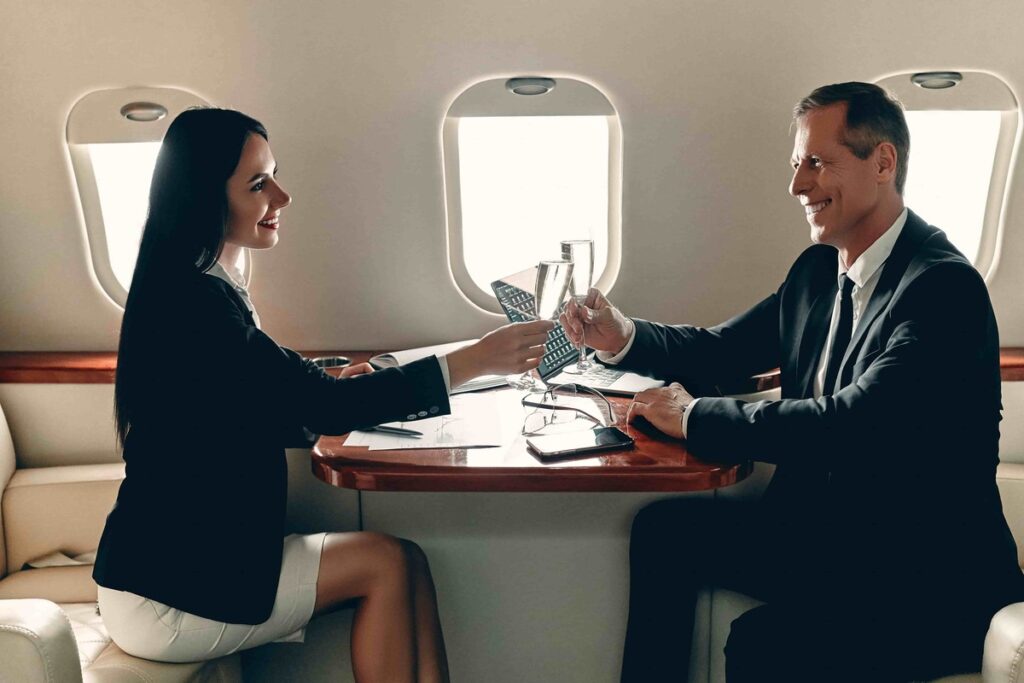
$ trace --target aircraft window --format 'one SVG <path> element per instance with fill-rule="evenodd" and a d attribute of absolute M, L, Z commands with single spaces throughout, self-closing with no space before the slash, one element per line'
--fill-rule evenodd
<path fill-rule="evenodd" d="M 1017 142 L 1017 132 L 1020 115 L 1017 98 L 1005 83 L 993 74 L 977 72 L 901 73 L 882 79 L 877 84 L 894 92 L 903 102 L 911 135 L 910 160 L 904 196 L 907 205 L 926 220 L 944 230 L 950 239 L 987 278 L 993 272 L 1001 231 L 1002 215 L 1011 159 Z"/>
<path fill-rule="evenodd" d="M 169 124 L 181 111 L 194 106 L 207 106 L 206 102 L 192 93 L 172 88 L 122 88 L 89 93 L 75 104 L 69 115 L 67 125 L 67 141 L 84 217 L 91 260 L 97 279 L 105 293 L 122 307 L 125 303 L 136 259 L 143 225 L 148 209 L 149 186 L 161 140 Z"/>
<path fill-rule="evenodd" d="M 910 111 L 906 113 L 912 141 L 911 163 L 905 189 L 905 202 L 916 212 L 945 231 L 950 240 L 969 258 L 976 263 L 981 242 L 992 167 L 996 152 L 1001 115 L 995 111 Z"/>
<path fill-rule="evenodd" d="M 595 273 L 602 273 L 605 267 L 608 175 L 608 128 L 605 117 L 478 117 L 462 119 L 459 125 L 460 168 L 464 258 L 471 277 L 479 287 L 489 291 L 490 282 L 531 265 L 547 255 L 553 258 L 560 255 L 560 239 L 595 239 Z"/>
<path fill-rule="evenodd" d="M 129 288 L 136 259 L 143 226 L 147 216 L 149 187 L 160 143 L 156 142 L 137 143 L 113 143 L 88 145 L 89 156 L 92 163 L 100 205 L 106 244 L 113 272 L 119 283 L 125 290 Z"/>
<path fill-rule="evenodd" d="M 492 281 L 536 264 L 540 259 L 560 257 L 560 240 L 593 238 L 595 245 L 594 284 L 607 291 L 613 283 L 619 266 L 621 170 L 619 121 L 609 101 L 594 87 L 572 79 L 499 79 L 482 82 L 463 92 L 452 105 L 445 120 L 444 141 L 450 265 L 458 287 L 472 302 L 489 311 L 501 312 L 489 285 Z M 537 95 L 514 94 L 515 82 L 528 81 L 525 92 L 534 92 L 532 81 L 554 83 L 554 88 Z"/>

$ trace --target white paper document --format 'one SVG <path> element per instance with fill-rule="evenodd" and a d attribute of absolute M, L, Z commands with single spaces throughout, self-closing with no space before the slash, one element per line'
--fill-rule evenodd
<path fill-rule="evenodd" d="M 367 446 L 371 451 L 386 450 L 487 447 L 501 446 L 508 438 L 503 429 L 497 395 L 493 393 L 453 395 L 450 401 L 452 412 L 448 415 L 406 422 L 384 423 L 389 426 L 415 430 L 423 433 L 422 437 L 411 437 L 371 431 L 353 431 L 347 439 L 344 446 Z"/>

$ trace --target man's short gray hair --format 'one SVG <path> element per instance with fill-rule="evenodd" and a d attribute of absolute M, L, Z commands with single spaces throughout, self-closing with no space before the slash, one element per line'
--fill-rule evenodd
<path fill-rule="evenodd" d="M 895 147 L 897 158 L 895 187 L 902 196 L 906 179 L 909 157 L 910 137 L 902 106 L 894 96 L 877 85 L 860 82 L 847 82 L 819 87 L 799 102 L 794 109 L 794 119 L 798 120 L 811 111 L 835 104 L 846 104 L 846 127 L 843 142 L 859 159 L 866 159 L 881 142 L 889 142 Z"/>

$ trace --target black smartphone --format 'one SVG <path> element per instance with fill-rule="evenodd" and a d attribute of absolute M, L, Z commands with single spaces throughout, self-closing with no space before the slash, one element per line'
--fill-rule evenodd
<path fill-rule="evenodd" d="M 601 427 L 590 430 L 530 437 L 526 440 L 528 447 L 534 455 L 541 459 L 555 459 L 604 451 L 629 449 L 634 446 L 634 440 L 616 427 Z"/>

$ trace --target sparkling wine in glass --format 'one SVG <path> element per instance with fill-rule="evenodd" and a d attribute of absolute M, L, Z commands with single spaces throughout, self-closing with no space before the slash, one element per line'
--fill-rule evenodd
<path fill-rule="evenodd" d="M 574 267 L 573 263 L 565 260 L 558 261 L 541 261 L 537 267 L 533 312 L 520 311 L 531 319 L 540 320 L 553 320 L 559 313 L 567 292 Z M 539 389 L 538 384 L 530 370 L 519 376 L 508 377 L 508 383 L 515 388 L 532 390 Z"/>
<path fill-rule="evenodd" d="M 569 240 L 561 242 L 562 259 L 571 261 L 574 265 L 571 277 L 569 290 L 577 305 L 581 306 L 585 304 L 588 293 L 592 285 L 594 260 L 594 245 L 593 240 Z M 581 339 L 577 363 L 564 371 L 570 374 L 582 374 L 592 368 L 593 364 L 586 356 L 585 339 Z"/>

